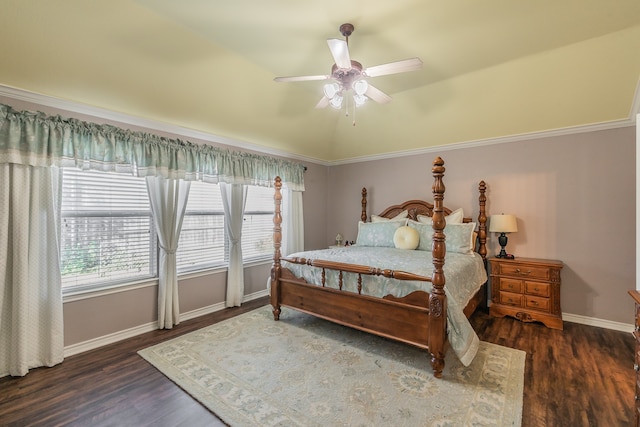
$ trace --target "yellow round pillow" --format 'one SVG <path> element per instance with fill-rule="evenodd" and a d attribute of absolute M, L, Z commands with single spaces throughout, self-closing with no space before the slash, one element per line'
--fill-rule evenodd
<path fill-rule="evenodd" d="M 417 230 L 409 226 L 401 226 L 395 231 L 393 240 L 395 247 L 399 249 L 414 250 L 418 247 L 419 243 L 419 234 Z"/>

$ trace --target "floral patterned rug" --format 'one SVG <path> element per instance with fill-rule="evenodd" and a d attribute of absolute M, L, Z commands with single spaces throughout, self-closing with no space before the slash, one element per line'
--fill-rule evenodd
<path fill-rule="evenodd" d="M 279 322 L 273 320 L 270 305 L 140 351 L 139 354 L 229 425 L 234 426 L 457 426 L 521 426 L 525 352 L 483 342 L 477 355 L 469 367 L 464 367 L 456 358 L 452 351 L 448 351 L 442 379 L 434 379 L 427 351 L 338 325 L 284 307 Z"/>

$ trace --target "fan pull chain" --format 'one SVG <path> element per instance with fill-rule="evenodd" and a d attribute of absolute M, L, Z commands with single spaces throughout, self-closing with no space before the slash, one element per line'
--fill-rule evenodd
<path fill-rule="evenodd" d="M 344 98 L 346 98 L 345 105 L 345 117 L 349 117 L 349 110 L 348 112 L 349 104 L 349 99 L 348 92 L 346 89 L 345 92 Z"/>
<path fill-rule="evenodd" d="M 352 124 L 355 128 L 356 124 L 356 105 L 354 101 L 353 106 L 353 120 Z"/>

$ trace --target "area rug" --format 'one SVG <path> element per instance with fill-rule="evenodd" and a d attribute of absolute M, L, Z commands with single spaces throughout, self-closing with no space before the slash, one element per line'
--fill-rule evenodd
<path fill-rule="evenodd" d="M 236 427 L 249 426 L 521 426 L 525 352 L 484 342 L 471 365 L 465 368 L 449 350 L 442 379 L 434 379 L 427 351 L 348 328 L 283 307 L 280 321 L 274 322 L 270 306 L 266 306 L 143 350 L 139 354 L 229 425 Z"/>

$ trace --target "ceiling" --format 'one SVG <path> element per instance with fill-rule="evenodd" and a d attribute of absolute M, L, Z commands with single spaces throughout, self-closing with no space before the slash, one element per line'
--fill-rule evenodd
<path fill-rule="evenodd" d="M 640 0 L 404 0 L 350 1 L 238 0 L 95 0 L 2 0 L 0 19 L 0 84 L 199 131 L 259 147 L 322 162 L 336 162 L 466 142 L 629 119 L 640 72 Z M 372 78 L 370 82 L 394 98 L 388 105 L 368 103 L 349 117 L 343 111 L 313 108 L 322 96 L 322 82 L 274 83 L 275 76 L 329 74 L 333 62 L 325 39 L 342 37 L 337 28 L 347 21 L 356 27 L 349 41 L 351 56 L 366 67 L 416 56 L 425 63 L 421 71 Z"/>

